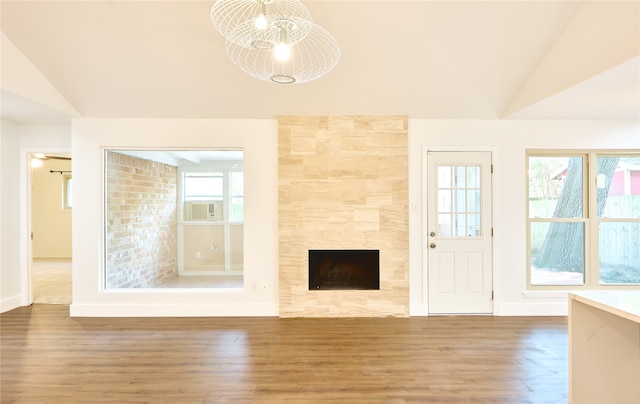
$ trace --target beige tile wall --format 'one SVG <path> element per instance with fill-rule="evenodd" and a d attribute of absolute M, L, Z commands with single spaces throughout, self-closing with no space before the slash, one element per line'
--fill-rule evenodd
<path fill-rule="evenodd" d="M 280 317 L 409 316 L 408 181 L 408 120 L 406 116 L 282 116 L 278 118 L 279 144 L 279 215 Z M 308 249 L 380 249 L 380 290 L 308 290 Z"/>

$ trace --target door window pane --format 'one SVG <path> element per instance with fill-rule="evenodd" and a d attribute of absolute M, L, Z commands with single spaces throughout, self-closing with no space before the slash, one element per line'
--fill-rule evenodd
<path fill-rule="evenodd" d="M 478 190 L 469 190 L 468 193 L 468 200 L 467 211 L 470 212 L 480 212 L 480 191 Z"/>
<path fill-rule="evenodd" d="M 464 188 L 466 183 L 466 166 L 457 166 L 453 169 L 455 169 L 454 184 L 454 188 Z"/>
<path fill-rule="evenodd" d="M 455 212 L 466 212 L 466 197 L 465 199 L 466 191 L 464 190 L 456 190 L 454 196 L 455 194 Z"/>
<path fill-rule="evenodd" d="M 438 206 L 437 211 L 442 213 L 443 212 L 450 212 L 452 211 L 451 202 L 451 191 L 452 190 L 449 189 L 445 190 L 438 190 Z"/>
<path fill-rule="evenodd" d="M 449 166 L 438 166 L 438 187 L 441 188 L 451 188 L 451 167 Z"/>
<path fill-rule="evenodd" d="M 480 188 L 480 167 L 478 166 L 467 166 L 467 186 L 470 188 Z"/>
<path fill-rule="evenodd" d="M 452 237 L 451 215 L 449 214 L 438 214 L 438 237 Z"/>
<path fill-rule="evenodd" d="M 465 237 L 466 235 L 466 215 L 464 214 L 455 214 L 454 217 L 454 236 L 457 237 Z"/>
<path fill-rule="evenodd" d="M 438 203 L 437 210 L 439 214 L 438 237 L 481 237 L 481 222 L 479 213 L 481 209 L 480 180 L 480 165 L 438 166 Z"/>
<path fill-rule="evenodd" d="M 480 214 L 471 214 L 467 216 L 467 233 L 469 237 L 479 237 L 481 236 L 480 229 Z"/>

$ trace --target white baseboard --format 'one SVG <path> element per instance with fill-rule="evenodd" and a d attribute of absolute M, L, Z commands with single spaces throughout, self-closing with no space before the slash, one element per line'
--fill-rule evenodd
<path fill-rule="evenodd" d="M 523 303 L 497 303 L 495 316 L 568 316 L 568 302 L 564 300 L 561 302 L 555 302 L 535 303 L 531 302 Z"/>
<path fill-rule="evenodd" d="M 70 305 L 70 316 L 73 317 L 271 317 L 279 315 L 278 304 L 235 304 L 231 305 L 223 304 L 106 304 L 82 304 L 74 303 Z"/>
<path fill-rule="evenodd" d="M 0 300 L 0 313 L 5 313 L 3 312 L 9 311 L 22 306 L 22 300 L 20 295 L 17 295 L 12 297 Z"/>
<path fill-rule="evenodd" d="M 409 312 L 409 316 L 412 317 L 428 316 L 428 309 L 427 305 L 421 302 L 410 302 Z"/>

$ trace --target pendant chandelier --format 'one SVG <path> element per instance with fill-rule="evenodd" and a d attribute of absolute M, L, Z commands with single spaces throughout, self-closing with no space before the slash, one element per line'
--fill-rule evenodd
<path fill-rule="evenodd" d="M 284 84 L 295 83 L 302 83 L 322 77 L 336 65 L 340 57 L 340 48 L 330 33 L 313 22 L 307 9 L 299 0 L 217 0 L 211 10 L 211 19 L 214 26 L 226 39 L 226 52 L 230 59 L 243 71 L 261 80 Z"/>

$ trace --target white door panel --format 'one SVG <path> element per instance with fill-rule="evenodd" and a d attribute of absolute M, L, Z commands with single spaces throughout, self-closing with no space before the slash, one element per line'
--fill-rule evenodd
<path fill-rule="evenodd" d="M 491 196 L 491 152 L 427 152 L 427 246 L 429 313 L 434 314 L 492 314 Z"/>

